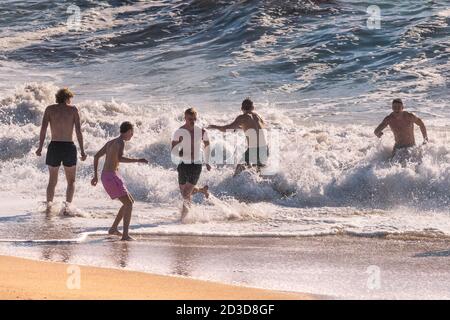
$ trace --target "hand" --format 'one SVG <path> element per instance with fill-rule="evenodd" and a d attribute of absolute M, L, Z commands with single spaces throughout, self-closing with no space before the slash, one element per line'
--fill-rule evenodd
<path fill-rule="evenodd" d="M 42 152 L 42 147 L 39 147 L 36 151 L 36 155 L 40 157 Z"/>
<path fill-rule="evenodd" d="M 211 166 L 208 164 L 206 164 L 206 167 L 209 172 L 211 170 Z"/>
<path fill-rule="evenodd" d="M 94 177 L 91 181 L 91 185 L 94 186 L 96 186 L 98 182 L 98 178 L 99 177 L 95 176 Z"/>
<path fill-rule="evenodd" d="M 149 162 L 145 159 L 140 159 L 136 162 L 141 163 L 149 164 L 147 163 Z"/>
<path fill-rule="evenodd" d="M 383 134 L 383 132 L 381 131 L 377 132 L 375 132 L 375 135 L 379 138 L 381 138 Z"/>
<path fill-rule="evenodd" d="M 80 153 L 82 154 L 81 155 L 80 159 L 81 161 L 85 161 L 87 157 L 87 156 L 84 151 Z"/>

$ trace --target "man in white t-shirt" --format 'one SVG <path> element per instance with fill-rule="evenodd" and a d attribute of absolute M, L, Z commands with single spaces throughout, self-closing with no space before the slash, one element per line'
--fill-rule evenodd
<path fill-rule="evenodd" d="M 210 144 L 206 130 L 195 125 L 197 118 L 197 112 L 194 108 L 190 108 L 185 111 L 185 124 L 174 132 L 172 139 L 172 158 L 175 162 L 179 163 L 177 168 L 180 191 L 184 201 L 181 213 L 181 220 L 185 218 L 189 210 L 191 203 L 192 195 L 196 193 L 203 193 L 207 199 L 209 196 L 207 185 L 201 188 L 195 187 L 198 181 L 202 170 L 202 164 L 203 162 L 201 149 L 204 144 L 204 161 L 209 172 L 211 169 L 209 162 L 210 156 L 210 152 L 209 148 Z M 181 159 L 181 163 L 179 160 L 176 159 Z"/>

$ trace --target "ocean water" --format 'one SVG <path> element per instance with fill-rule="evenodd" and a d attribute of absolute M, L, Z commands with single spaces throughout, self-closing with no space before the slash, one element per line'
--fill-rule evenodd
<path fill-rule="evenodd" d="M 135 136 L 125 149 L 128 156 L 148 158 L 149 165 L 122 165 L 120 171 L 137 201 L 132 220 L 132 232 L 139 239 L 157 236 L 282 237 L 349 236 L 404 240 L 437 239 L 444 240 L 450 237 L 450 177 L 449 92 L 447 84 L 450 74 L 450 1 L 374 1 L 214 1 L 202 0 L 180 1 L 8 1 L 0 2 L 0 173 L 1 177 L 0 236 L 9 254 L 18 242 L 73 243 L 95 241 L 104 235 L 118 209 L 118 203 L 111 202 L 101 187 L 91 188 L 92 157 L 105 142 L 118 134 L 118 127 L 124 119 L 136 123 Z M 269 131 L 276 133 L 277 166 L 269 177 L 247 171 L 233 179 L 233 165 L 216 165 L 211 172 L 204 171 L 199 183 L 208 185 L 213 196 L 208 201 L 198 196 L 186 224 L 178 223 L 180 202 L 176 169 L 170 158 L 170 136 L 182 123 L 182 111 L 190 105 L 199 109 L 199 126 L 229 122 L 239 113 L 241 101 L 248 95 L 254 100 L 258 111 L 269 124 Z M 39 125 L 46 106 L 53 103 L 56 90 L 62 86 L 70 86 L 77 93 L 74 102 L 80 110 L 88 160 L 79 165 L 73 215 L 69 217 L 58 215 L 65 188 L 62 175 L 57 190 L 57 208 L 47 216 L 43 211 L 47 173 L 44 154 L 40 159 L 34 154 L 39 138 Z M 420 116 L 428 127 L 430 142 L 422 146 L 420 132 L 416 130 L 417 147 L 415 151 L 422 158 L 403 166 L 390 160 L 394 136 L 389 131 L 379 140 L 373 134 L 373 129 L 390 111 L 390 101 L 398 96 L 403 99 L 407 109 Z M 216 132 L 210 132 L 213 150 L 224 149 L 230 155 L 240 154 L 244 149 L 242 135 L 235 141 Z M 369 5 L 377 5 L 380 10 L 380 29 L 370 29 Z"/>

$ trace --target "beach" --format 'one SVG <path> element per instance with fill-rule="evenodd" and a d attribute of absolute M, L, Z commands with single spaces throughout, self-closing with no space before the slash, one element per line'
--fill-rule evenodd
<path fill-rule="evenodd" d="M 332 299 L 450 299 L 450 269 L 447 262 L 449 255 L 448 240 L 425 238 L 411 233 L 409 236 L 367 237 L 341 236 L 299 237 L 224 237 L 161 235 L 156 236 L 136 235 L 136 242 L 122 242 L 104 235 L 93 235 L 79 243 L 56 242 L 0 243 L 0 254 L 8 254 L 45 262 L 1 258 L 2 277 L 1 286 L 16 290 L 15 284 L 25 280 L 25 288 L 31 288 L 30 294 L 34 297 L 61 298 L 91 298 L 182 299 L 261 299 L 303 299 L 309 298 Z M 82 280 L 82 289 L 93 288 L 88 292 L 69 291 L 67 296 L 58 296 L 59 290 L 63 290 L 68 277 L 67 268 L 73 265 L 79 265 L 84 275 L 86 269 L 86 280 Z M 222 289 L 210 295 L 203 295 L 203 290 L 191 290 L 196 286 Z M 147 278 L 149 284 L 156 283 L 163 288 L 156 293 L 141 280 Z M 128 280 L 130 291 L 116 292 L 114 288 L 120 288 Z M 99 285 L 106 281 L 109 287 L 105 292 Z M 59 275 L 56 279 L 44 276 L 48 270 L 50 275 Z M 44 275 L 35 278 L 27 270 Z M 131 290 L 134 286 L 142 285 L 142 290 Z M 188 284 L 189 290 L 185 289 L 184 284 Z"/>
<path fill-rule="evenodd" d="M 36 261 L 12 257 L 0 256 L 0 300 L 62 300 L 66 299 L 75 300 L 79 299 L 86 300 L 144 300 L 160 300 L 164 299 L 173 300 L 228 300 L 232 299 L 253 300 L 269 300 L 314 299 L 312 295 L 293 293 L 285 293 L 227 285 L 204 281 L 193 280 L 185 278 L 154 275 L 139 272 L 125 271 L 111 269 L 69 265 L 62 263 L 55 263 Z M 74 269 L 80 271 L 80 281 L 71 283 L 70 277 Z"/>
<path fill-rule="evenodd" d="M 446 2 L 417 1 L 367 3 L 349 0 L 329 1 L 213 1 L 191 0 L 132 1 L 44 1 L 11 0 L 0 2 L 0 170 L 0 280 L 6 299 L 309 299 L 450 299 L 449 241 L 450 237 L 450 117 L 448 80 L 450 76 L 450 11 Z M 129 234 L 137 241 L 123 242 L 108 233 L 121 205 L 111 199 L 101 183 L 92 187 L 94 157 L 106 142 L 119 137 L 122 122 L 133 124 L 133 137 L 124 145 L 123 158 L 147 160 L 139 163 L 121 163 L 118 171 L 134 201 Z M 211 171 L 204 166 L 196 186 L 208 186 L 210 197 L 194 194 L 187 218 L 181 221 L 180 180 L 171 142 L 174 132 L 185 124 L 185 109 L 197 109 L 195 125 L 208 131 Z M 49 178 L 48 159 L 56 155 L 47 149 L 52 140 L 70 142 L 70 134 L 40 133 L 45 113 L 63 87 L 75 95 L 55 108 L 76 106 L 75 149 L 70 145 L 70 165 L 77 161 L 74 199 L 65 210 L 66 180 L 61 167 L 51 208 L 47 211 L 46 194 Z M 248 142 L 243 129 L 223 132 L 212 128 L 234 127 L 247 96 L 264 124 L 269 154 L 268 165 L 260 172 L 252 168 L 234 176 L 236 165 L 242 163 Z M 80 266 L 82 273 L 81 290 L 68 290 L 65 286 L 68 266 Z M 400 125 L 407 135 L 392 130 L 392 100 L 402 101 Z M 393 146 L 409 146 L 408 160 L 393 157 Z M 388 125 L 381 136 L 380 122 Z M 68 152 L 60 151 L 57 156 L 66 158 Z"/>

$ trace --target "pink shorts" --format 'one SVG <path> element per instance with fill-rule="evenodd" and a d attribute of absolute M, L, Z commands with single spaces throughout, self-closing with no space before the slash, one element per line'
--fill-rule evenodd
<path fill-rule="evenodd" d="M 105 190 L 111 198 L 111 199 L 115 199 L 128 195 L 128 191 L 121 177 L 115 172 L 102 172 L 101 179 L 103 185 Z"/>

